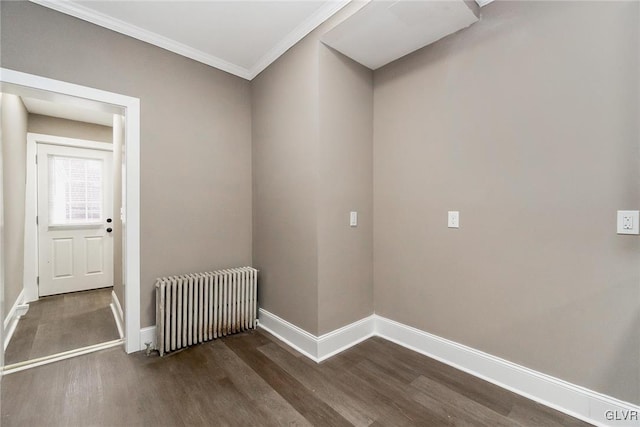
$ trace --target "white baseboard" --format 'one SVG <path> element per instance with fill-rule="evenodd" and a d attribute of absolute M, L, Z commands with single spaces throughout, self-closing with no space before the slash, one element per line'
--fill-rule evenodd
<path fill-rule="evenodd" d="M 24 303 L 25 299 L 25 295 L 24 291 L 21 291 L 12 307 L 7 314 L 3 324 L 4 330 L 4 340 L 3 347 L 5 351 L 14 333 L 20 318 L 27 313 L 29 306 Z"/>
<path fill-rule="evenodd" d="M 316 362 L 320 362 L 353 346 L 374 335 L 373 315 L 318 337 L 263 309 L 259 309 L 259 327 L 264 329 L 298 351 Z"/>
<path fill-rule="evenodd" d="M 317 352 L 318 362 L 325 360 L 375 335 L 375 317 L 372 315 L 360 320 L 318 337 L 317 340 Z"/>
<path fill-rule="evenodd" d="M 428 356 L 463 371 L 574 417 L 598 426 L 640 426 L 640 407 L 533 370 L 463 345 L 377 315 L 373 315 L 322 336 L 317 337 L 265 310 L 259 309 L 259 326 L 318 363 L 372 336 L 378 336 L 412 350 Z"/>
<path fill-rule="evenodd" d="M 152 349 L 156 349 L 156 325 L 140 329 L 140 350 L 146 350 L 147 347 L 145 343 L 151 343 L 150 346 Z"/>
<path fill-rule="evenodd" d="M 376 335 L 423 354 L 521 395 L 567 414 L 598 426 L 639 426 L 640 407 L 587 389 L 457 343 L 380 316 L 375 316 Z"/>
<path fill-rule="evenodd" d="M 259 321 L 258 326 L 286 343 L 293 348 L 316 362 L 318 361 L 317 352 L 317 337 L 312 334 L 261 308 L 259 310 Z"/>
<path fill-rule="evenodd" d="M 117 327 L 120 338 L 124 338 L 124 317 L 122 307 L 116 294 L 113 290 L 111 295 L 112 301 L 110 305 L 112 310 Z"/>

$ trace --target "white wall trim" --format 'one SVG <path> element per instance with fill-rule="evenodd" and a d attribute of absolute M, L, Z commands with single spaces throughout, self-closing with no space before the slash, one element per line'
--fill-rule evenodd
<path fill-rule="evenodd" d="M 254 78 L 293 46 L 349 3 L 352 0 L 335 0 L 328 2 L 320 8 L 311 16 L 299 25 L 279 42 L 276 46 L 259 59 L 255 65 L 249 70 L 247 79 L 251 80 Z"/>
<path fill-rule="evenodd" d="M 259 308 L 259 322 L 258 326 L 286 343 L 307 357 L 319 363 L 373 336 L 374 332 L 374 317 L 370 316 L 325 334 L 318 337 L 261 308 Z"/>
<path fill-rule="evenodd" d="M 318 362 L 325 360 L 369 338 L 373 337 L 375 333 L 374 316 L 372 315 L 328 333 L 322 335 L 317 338 L 317 354 Z"/>
<path fill-rule="evenodd" d="M 124 172 L 127 179 L 122 183 L 125 193 L 123 219 L 123 238 L 125 247 L 124 264 L 125 306 L 125 348 L 127 353 L 140 351 L 140 213 L 140 100 L 136 98 L 21 72 L 0 67 L 0 80 L 3 84 L 4 91 L 36 90 L 32 97 L 44 96 L 43 93 L 56 93 L 112 105 L 123 109 L 125 118 L 125 163 Z"/>
<path fill-rule="evenodd" d="M 374 316 L 370 316 L 318 337 L 267 311 L 260 308 L 258 326 L 273 335 L 301 353 L 318 363 L 331 357 L 373 336 L 374 332 Z M 140 350 L 146 350 L 145 342 L 152 342 L 152 348 L 156 348 L 156 326 L 152 326 L 140 329 Z"/>
<path fill-rule="evenodd" d="M 180 55 L 230 73 L 245 79 L 250 79 L 250 74 L 248 70 L 227 61 L 166 37 L 104 14 L 83 6 L 66 1 L 29 0 L 34 3 L 86 21 L 159 47 Z"/>
<path fill-rule="evenodd" d="M 4 310 L 5 294 L 5 283 L 4 279 L 5 275 L 4 258 L 5 260 L 4 247 L 4 210 L 3 207 L 0 211 L 0 321 L 5 318 Z M 3 189 L 4 185 L 3 178 L 3 172 L 2 137 L 2 129 L 0 129 L 0 200 L 4 200 Z M 0 327 L 0 343 L 3 343 L 2 351 L 0 351 L 0 368 L 4 365 L 4 343 L 5 337 L 4 327 Z M 0 118 L 2 115 L 2 94 L 0 91 Z M 0 386 L 2 379 L 2 370 L 0 369 Z"/>
<path fill-rule="evenodd" d="M 386 318 L 375 315 L 375 334 L 383 338 L 430 357 L 523 396 L 582 420 L 598 426 L 612 425 L 611 421 L 606 419 L 606 411 L 615 411 L 619 414 L 635 411 L 635 415 L 640 413 L 640 407 L 590 390 L 516 364 L 472 348 L 434 335 Z M 628 423 L 615 421 L 616 426 L 638 425 L 637 419 Z"/>
<path fill-rule="evenodd" d="M 4 339 L 3 348 L 5 351 L 9 343 L 16 328 L 20 318 L 27 312 L 29 307 L 28 304 L 25 304 L 25 294 L 23 289 L 18 296 L 12 307 L 7 314 L 6 319 L 5 317 L 3 325 L 4 335 L 3 333 Z"/>
<path fill-rule="evenodd" d="M 49 144 L 56 145 L 97 150 L 113 152 L 113 144 L 99 141 L 81 139 L 36 133 L 29 132 L 27 135 L 28 142 Z"/>
<path fill-rule="evenodd" d="M 268 332 L 286 343 L 293 348 L 318 363 L 317 348 L 317 342 L 318 338 L 312 334 L 273 314 L 259 307 L 259 312 L 258 316 L 259 320 L 258 327 L 264 329 Z"/>
<path fill-rule="evenodd" d="M 103 343 L 72 350 L 52 355 L 13 364 L 5 366 L 2 370 L 3 375 L 7 375 L 40 366 L 75 357 L 82 355 L 99 351 L 110 348 L 119 346 L 123 344 L 123 339 L 118 339 Z"/>
<path fill-rule="evenodd" d="M 456 368 L 559 411 L 597 426 L 637 426 L 640 413 L 640 406 L 611 397 L 522 366 L 455 342 L 377 315 L 373 315 L 319 337 L 313 335 L 263 309 L 259 309 L 259 326 L 316 362 L 321 362 L 372 336 L 378 336 Z M 626 422 L 623 417 L 635 416 Z M 607 419 L 608 414 L 615 419 Z"/>
<path fill-rule="evenodd" d="M 259 59 L 250 69 L 237 65 L 223 59 L 194 48 L 172 39 L 144 29 L 134 25 L 72 2 L 56 0 L 29 0 L 32 2 L 57 11 L 89 22 L 159 47 L 180 55 L 197 61 L 245 79 L 251 80 L 299 41 L 351 1 L 352 0 L 337 0 L 329 1 L 278 42 L 276 46 Z"/>
<path fill-rule="evenodd" d="M 38 269 L 38 243 L 37 226 L 35 222 L 35 218 L 37 214 L 37 166 L 35 161 L 37 150 L 36 140 L 31 133 L 27 133 L 26 172 L 25 201 L 25 223 L 24 246 L 24 254 L 23 287 L 26 302 L 30 302 L 37 301 L 39 296 L 37 283 Z"/>
<path fill-rule="evenodd" d="M 123 327 L 124 323 L 124 317 L 122 308 L 116 293 L 112 290 L 111 296 L 112 300 L 110 306 L 112 310 L 120 338 L 124 338 L 124 331 Z"/>

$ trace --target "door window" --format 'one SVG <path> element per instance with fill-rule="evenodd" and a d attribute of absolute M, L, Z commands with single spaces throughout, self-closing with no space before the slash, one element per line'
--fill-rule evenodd
<path fill-rule="evenodd" d="M 73 225 L 101 223 L 103 218 L 103 160 L 68 157 L 52 155 L 48 156 L 49 183 L 49 225 Z"/>

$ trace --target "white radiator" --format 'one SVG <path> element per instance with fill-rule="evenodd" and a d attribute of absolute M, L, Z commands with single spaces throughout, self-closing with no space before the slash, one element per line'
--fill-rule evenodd
<path fill-rule="evenodd" d="M 188 274 L 157 279 L 156 286 L 156 323 L 157 347 L 161 356 L 168 352 L 223 336 L 254 328 L 258 325 L 256 320 L 257 306 L 257 270 L 250 267 L 243 267 L 204 273 Z"/>

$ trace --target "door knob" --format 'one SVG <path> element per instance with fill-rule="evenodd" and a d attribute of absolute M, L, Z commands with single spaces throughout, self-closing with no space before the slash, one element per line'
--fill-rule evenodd
<path fill-rule="evenodd" d="M 109 233 L 113 232 L 112 231 L 112 228 L 110 227 L 105 230 Z"/>
<path fill-rule="evenodd" d="M 111 223 L 112 221 L 112 219 L 111 218 L 107 218 L 106 221 L 107 223 Z"/>

